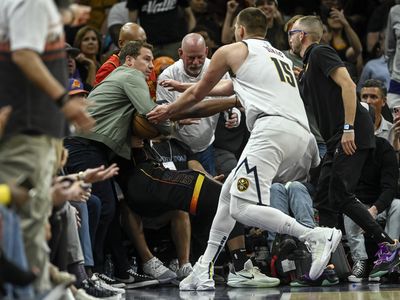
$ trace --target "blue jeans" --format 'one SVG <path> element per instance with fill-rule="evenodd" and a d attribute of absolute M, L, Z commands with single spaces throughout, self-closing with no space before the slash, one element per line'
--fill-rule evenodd
<path fill-rule="evenodd" d="M 279 210 L 286 214 L 294 217 L 298 222 L 307 227 L 311 228 L 315 228 L 314 216 L 313 203 L 310 195 L 306 187 L 302 183 L 294 181 L 296 182 L 292 182 L 286 186 L 280 183 L 273 183 L 270 189 L 270 206 Z M 271 242 L 275 239 L 275 233 L 268 233 L 268 241 Z"/>
<path fill-rule="evenodd" d="M 19 217 L 11 210 L 9 210 L 3 206 L 0 205 L 0 214 L 3 220 L 3 228 L 2 236 L 3 234 L 2 248 L 4 252 L 5 257 L 13 263 L 23 270 L 28 271 L 28 265 L 25 253 L 21 230 L 20 225 Z M 18 299 L 33 299 L 34 295 L 32 286 L 20 287 L 14 286 L 10 284 L 5 284 L 6 298 L 9 297 L 12 299 L 13 295 Z"/>
<path fill-rule="evenodd" d="M 78 202 L 71 202 L 71 206 L 72 205 L 79 211 L 79 215 L 81 220 L 81 225 L 78 229 L 79 235 L 80 240 L 84 257 L 84 266 L 94 267 L 93 251 L 92 248 L 98 224 L 100 218 L 101 206 L 101 202 L 99 198 L 94 195 L 91 195 L 86 203 Z"/>
<path fill-rule="evenodd" d="M 216 174 L 216 168 L 215 161 L 214 148 L 211 144 L 208 148 L 202 151 L 195 154 L 195 155 L 197 159 L 208 173 L 213 176 L 217 175 Z"/>
<path fill-rule="evenodd" d="M 117 198 L 113 179 L 103 181 L 92 184 L 92 194 L 98 197 L 101 202 L 101 211 L 93 245 L 93 255 L 95 266 L 95 270 L 101 272 L 103 268 L 104 260 L 104 246 L 107 233 L 110 225 L 115 213 Z M 66 167 L 67 173 L 75 173 L 86 170 L 88 168 L 94 168 L 103 165 L 108 168 L 109 164 L 109 149 L 104 145 L 84 139 L 68 138 L 64 142 L 65 146 L 69 151 L 69 158 Z M 90 216 L 96 212 L 91 211 L 91 206 L 88 206 L 88 212 Z"/>
<path fill-rule="evenodd" d="M 353 261 L 369 259 L 365 247 L 365 242 L 364 238 L 363 231 L 359 226 L 348 217 L 344 214 L 344 224 L 347 238 L 349 246 Z M 390 207 L 378 215 L 376 219 L 377 221 L 382 220 L 386 220 L 385 231 L 392 239 L 399 239 L 400 233 L 400 200 L 395 198 L 392 202 Z M 370 206 L 364 205 L 368 208 Z"/>

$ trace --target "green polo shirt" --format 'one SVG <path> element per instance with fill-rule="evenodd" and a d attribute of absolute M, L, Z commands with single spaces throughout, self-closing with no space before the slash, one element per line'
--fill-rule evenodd
<path fill-rule="evenodd" d="M 95 119 L 96 123 L 95 127 L 88 133 L 80 133 L 75 136 L 82 137 L 102 143 L 109 147 L 115 154 L 130 160 L 131 149 L 130 145 L 131 131 L 131 123 L 134 111 L 144 115 L 151 111 L 157 104 L 151 99 L 147 85 L 143 73 L 135 69 L 125 66 L 121 66 L 116 69 L 104 80 L 92 90 L 88 97 L 88 101 L 93 103 L 88 109 L 89 114 Z M 171 123 L 167 121 L 156 126 L 161 133 L 166 135 L 170 134 L 172 128 Z"/>

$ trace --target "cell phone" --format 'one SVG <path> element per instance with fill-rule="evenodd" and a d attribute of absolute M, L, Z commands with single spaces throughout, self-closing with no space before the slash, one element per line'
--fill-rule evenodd
<path fill-rule="evenodd" d="M 26 175 L 22 175 L 18 177 L 15 184 L 20 187 L 22 187 L 28 190 L 28 191 L 34 188 L 34 186 L 30 177 Z"/>
<path fill-rule="evenodd" d="M 166 100 L 161 100 L 163 99 L 159 100 L 156 100 L 156 103 L 160 105 L 164 104 L 168 104 L 169 102 Z"/>
<path fill-rule="evenodd" d="M 400 105 L 396 105 L 398 106 L 394 106 L 393 109 L 393 113 L 394 117 L 395 117 L 399 118 L 400 116 Z"/>
<path fill-rule="evenodd" d="M 233 109 L 231 108 L 229 109 L 228 110 L 224 112 L 224 117 L 226 121 L 229 119 L 231 119 L 233 113 Z"/>

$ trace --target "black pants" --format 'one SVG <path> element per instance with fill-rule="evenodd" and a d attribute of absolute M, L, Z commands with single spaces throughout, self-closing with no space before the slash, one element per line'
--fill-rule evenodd
<path fill-rule="evenodd" d="M 201 173 L 193 170 L 177 171 L 173 171 L 166 169 L 159 165 L 151 162 L 139 163 L 132 171 L 128 179 L 126 200 L 129 207 L 138 214 L 142 216 L 154 217 L 171 210 L 180 210 L 188 212 L 191 218 L 192 230 L 192 259 L 195 260 L 205 251 L 211 227 L 217 208 L 222 185 L 212 180 L 205 176 L 198 198 L 196 209 L 192 209 L 193 195 L 197 179 Z M 244 226 L 237 222 L 229 237 L 231 239 L 244 234 Z"/>
<path fill-rule="evenodd" d="M 356 199 L 354 192 L 362 172 L 363 167 L 371 150 L 367 149 L 358 150 L 351 156 L 345 154 L 339 144 L 337 150 L 333 151 L 328 150 L 322 161 L 322 166 L 317 188 L 317 192 L 314 203 L 319 212 L 320 226 L 334 227 L 338 227 L 338 221 L 339 213 L 344 213 L 349 217 L 377 242 L 393 242 L 387 234 L 383 231 L 381 227 L 373 218 L 361 202 Z"/>

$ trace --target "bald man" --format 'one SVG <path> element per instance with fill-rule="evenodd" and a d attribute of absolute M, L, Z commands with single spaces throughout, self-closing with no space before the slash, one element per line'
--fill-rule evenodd
<path fill-rule="evenodd" d="M 208 48 L 203 37 L 197 33 L 189 33 L 182 40 L 181 46 L 178 50 L 180 59 L 172 65 L 167 68 L 159 75 L 158 80 L 161 84 L 157 87 L 156 96 L 157 100 L 166 100 L 171 103 L 179 97 L 181 93 L 177 91 L 170 90 L 168 86 L 164 86 L 163 81 L 173 80 L 184 83 L 196 83 L 202 78 L 209 65 L 210 61 L 207 57 Z M 214 156 L 214 149 L 212 145 L 215 139 L 214 134 L 217 125 L 219 114 L 200 119 L 198 124 L 193 124 L 189 126 L 182 126 L 174 133 L 176 138 L 181 141 L 190 146 L 191 151 L 196 154 L 197 159 L 203 166 L 207 172 L 214 176 L 216 175 Z M 222 79 L 230 79 L 227 72 Z M 236 109 L 236 115 L 241 113 Z"/>
<path fill-rule="evenodd" d="M 146 41 L 147 39 L 146 33 L 142 27 L 136 23 L 128 22 L 121 27 L 119 35 L 118 44 L 119 50 L 124 46 L 126 42 L 131 41 Z M 119 57 L 120 52 L 118 50 L 118 53 L 114 53 L 99 69 L 96 74 L 95 85 L 99 84 L 102 81 L 115 69 L 120 66 L 120 62 Z M 149 80 L 152 80 L 152 76 L 150 76 Z"/>

